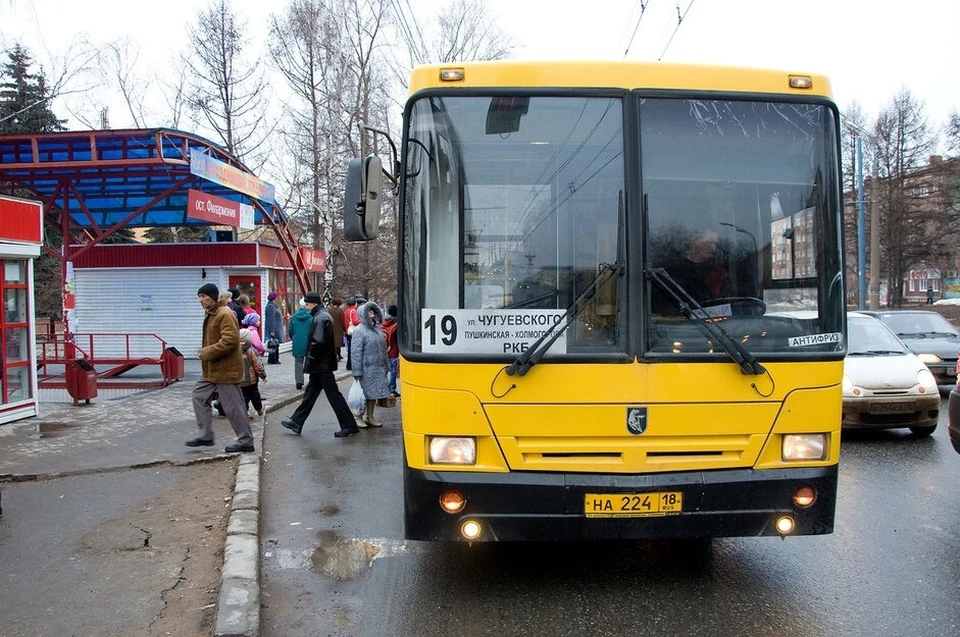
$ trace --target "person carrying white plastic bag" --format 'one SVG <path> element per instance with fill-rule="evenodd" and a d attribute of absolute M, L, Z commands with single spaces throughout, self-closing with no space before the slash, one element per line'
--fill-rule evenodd
<path fill-rule="evenodd" d="M 347 402 L 350 409 L 356 417 L 360 417 L 364 410 L 365 406 L 365 397 L 360 383 L 358 379 L 355 378 L 348 393 Z"/>

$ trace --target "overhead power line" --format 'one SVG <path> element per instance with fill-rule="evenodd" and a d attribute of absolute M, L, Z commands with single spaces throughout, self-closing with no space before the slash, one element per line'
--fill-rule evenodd
<path fill-rule="evenodd" d="M 637 19 L 635 26 L 624 51 L 623 56 L 625 59 L 628 54 L 638 30 L 644 14 L 646 7 L 647 2 L 640 0 L 640 14 Z"/>
<path fill-rule="evenodd" d="M 689 4 L 681 15 L 679 4 L 676 5 L 678 17 L 678 20 L 675 28 L 663 50 L 658 58 L 658 62 L 663 58 L 673 39 L 694 2 L 694 0 L 690 0 Z"/>

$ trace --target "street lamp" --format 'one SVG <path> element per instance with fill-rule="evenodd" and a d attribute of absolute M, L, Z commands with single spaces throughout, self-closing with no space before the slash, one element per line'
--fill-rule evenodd
<path fill-rule="evenodd" d="M 760 251 L 758 242 L 754 234 L 740 226 L 730 222 L 719 222 L 719 225 L 729 227 L 748 236 L 754 244 L 754 267 L 756 271 L 756 290 L 759 290 L 762 283 L 762 273 L 760 267 Z"/>

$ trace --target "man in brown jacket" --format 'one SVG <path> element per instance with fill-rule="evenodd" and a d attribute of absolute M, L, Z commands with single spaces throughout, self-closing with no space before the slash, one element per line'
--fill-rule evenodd
<path fill-rule="evenodd" d="M 187 447 L 214 446 L 214 432 L 212 426 L 211 402 L 215 394 L 219 394 L 219 402 L 237 437 L 237 442 L 226 447 L 226 452 L 254 452 L 252 432 L 246 414 L 246 409 L 240 385 L 243 379 L 243 363 L 239 337 L 239 329 L 233 312 L 226 304 L 218 302 L 219 292 L 214 284 L 206 283 L 198 291 L 198 298 L 205 311 L 202 342 L 198 355 L 201 361 L 202 373 L 192 393 L 192 402 L 200 432 L 199 436 L 186 442 Z"/>

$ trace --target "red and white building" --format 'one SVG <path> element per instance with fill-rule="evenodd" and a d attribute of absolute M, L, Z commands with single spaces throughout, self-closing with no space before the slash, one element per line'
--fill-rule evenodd
<path fill-rule="evenodd" d="M 40 255 L 43 238 L 42 231 L 43 210 L 39 203 L 0 195 L 0 269 L 3 275 L 0 279 L 0 298 L 4 299 L 0 313 L 0 424 L 38 415 L 36 351 L 36 329 L 34 316 L 33 271 L 33 260 Z"/>
<path fill-rule="evenodd" d="M 291 261 L 280 247 L 256 242 L 141 244 L 100 244 L 84 252 L 68 268 L 67 288 L 73 291 L 73 309 L 69 329 L 73 333 L 154 333 L 187 358 L 194 358 L 200 346 L 203 311 L 197 298 L 197 291 L 204 283 L 214 283 L 222 292 L 234 286 L 250 298 L 251 306 L 263 317 L 268 294 L 273 290 L 278 296 L 276 301 L 285 320 L 297 310 L 301 294 Z M 324 252 L 301 248 L 300 253 L 309 270 L 326 271 Z"/>

